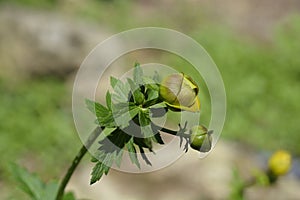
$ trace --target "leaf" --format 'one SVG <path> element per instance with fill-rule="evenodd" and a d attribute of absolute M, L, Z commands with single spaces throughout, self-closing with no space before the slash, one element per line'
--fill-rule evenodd
<path fill-rule="evenodd" d="M 150 162 L 145 153 L 142 147 L 139 146 L 139 149 L 141 153 L 141 155 L 143 159 L 146 163 L 147 164 L 151 166 L 152 166 L 151 162 Z"/>
<path fill-rule="evenodd" d="M 128 78 L 127 81 L 129 83 L 131 91 L 130 93 L 133 97 L 134 102 L 138 105 L 142 104 L 144 102 L 144 98 L 145 98 L 143 93 L 142 92 L 140 87 L 133 82 L 134 81 Z"/>
<path fill-rule="evenodd" d="M 98 117 L 101 116 L 105 116 L 105 115 L 109 110 L 105 107 L 99 103 L 97 102 L 91 101 L 93 100 L 86 99 L 86 104 L 88 109 Z"/>
<path fill-rule="evenodd" d="M 140 110 L 140 108 L 136 106 L 131 106 L 129 112 L 129 113 L 131 117 L 132 120 L 139 112 Z"/>
<path fill-rule="evenodd" d="M 106 159 L 103 161 L 104 166 L 105 164 L 104 169 L 104 174 L 107 175 L 109 171 L 109 170 L 112 165 L 114 161 L 116 156 L 116 152 L 112 152 L 114 153 L 107 155 Z"/>
<path fill-rule="evenodd" d="M 130 91 L 130 86 L 128 82 L 124 83 L 120 80 L 114 78 L 110 80 L 113 80 L 113 87 L 114 93 L 112 95 L 112 99 L 114 103 L 118 103 L 123 102 L 123 103 L 128 102 L 128 98 Z"/>
<path fill-rule="evenodd" d="M 152 151 L 152 142 L 150 137 L 148 138 L 146 138 L 134 137 L 134 144 L 135 144 L 140 147 L 146 148 L 150 151 Z"/>
<path fill-rule="evenodd" d="M 159 92 L 155 90 L 151 89 L 148 88 L 146 94 L 147 94 L 147 98 L 146 101 L 150 101 L 156 99 L 160 98 L 159 97 Z"/>
<path fill-rule="evenodd" d="M 86 99 L 86 103 L 87 107 L 90 111 L 96 115 L 97 119 L 96 123 L 100 125 L 100 126 L 109 127 L 114 127 L 115 125 L 115 123 L 111 110 L 110 110 L 101 104 L 97 102 L 91 101 L 93 100 Z"/>
<path fill-rule="evenodd" d="M 103 166 L 102 162 L 98 161 L 100 162 L 97 162 L 95 166 L 94 166 L 92 170 L 90 183 L 91 185 L 100 180 L 103 174 Z"/>
<path fill-rule="evenodd" d="M 124 151 L 123 150 L 121 151 L 118 153 L 117 153 L 115 161 L 116 164 L 120 169 L 123 154 Z"/>
<path fill-rule="evenodd" d="M 161 137 L 161 134 L 159 132 L 154 135 L 155 139 L 156 142 L 162 145 L 164 144 L 164 142 Z"/>
<path fill-rule="evenodd" d="M 110 82 L 112 87 L 114 88 L 118 82 L 118 81 L 119 80 L 114 77 L 110 77 Z"/>
<path fill-rule="evenodd" d="M 139 168 L 140 168 L 140 164 L 137 157 L 137 153 L 135 147 L 134 148 L 133 137 L 126 145 L 127 151 L 128 149 L 129 156 L 133 164 L 134 164 Z"/>
<path fill-rule="evenodd" d="M 100 141 L 104 140 L 104 139 L 114 132 L 117 128 L 113 127 L 114 128 L 106 128 L 103 130 L 102 131 L 98 138 L 99 140 Z"/>
<path fill-rule="evenodd" d="M 28 172 L 27 170 L 15 164 L 12 164 L 12 171 L 16 179 L 20 184 L 21 189 L 26 193 L 34 200 L 55 200 L 57 192 L 58 192 L 59 184 L 57 181 L 52 181 L 46 184 L 42 182 L 40 178 L 37 176 Z M 68 199 L 71 200 L 73 199 Z"/>
<path fill-rule="evenodd" d="M 114 131 L 108 133 L 101 141 L 99 141 L 100 146 L 97 152 L 97 156 L 93 159 L 98 161 L 97 162 L 92 171 L 92 175 L 90 183 L 92 184 L 100 180 L 103 175 L 108 173 L 110 168 L 114 161 L 119 167 L 121 164 L 122 157 L 123 153 L 122 149 L 123 150 L 127 142 L 128 143 L 132 137 L 127 134 L 120 129 L 118 128 L 116 129 L 110 129 Z"/>
<path fill-rule="evenodd" d="M 71 192 L 69 192 L 65 194 L 63 198 L 63 200 L 76 200 L 76 199 L 73 193 Z"/>
<path fill-rule="evenodd" d="M 136 82 L 135 83 L 132 79 L 128 78 L 127 77 L 127 81 L 129 85 L 132 92 L 133 92 L 138 89 L 139 89 L 139 87 Z"/>
<path fill-rule="evenodd" d="M 156 142 L 157 142 L 154 136 L 155 134 L 152 129 L 151 124 L 150 114 L 149 109 L 143 109 L 145 110 L 140 110 L 139 115 L 139 121 L 142 134 L 144 140 L 143 143 L 146 144 L 147 148 L 152 151 L 152 140 Z"/>
<path fill-rule="evenodd" d="M 98 162 L 98 159 L 96 157 L 92 156 L 91 161 L 92 162 Z"/>
<path fill-rule="evenodd" d="M 106 96 L 106 104 L 109 110 L 111 110 L 111 106 L 112 102 L 111 99 L 111 95 L 109 91 L 107 91 Z"/>
<path fill-rule="evenodd" d="M 124 148 L 126 143 L 130 140 L 132 136 L 128 135 L 128 134 L 123 132 L 120 128 L 117 129 L 111 133 L 106 137 L 103 140 L 99 141 L 100 146 L 98 150 L 99 150 L 99 156 L 105 157 L 106 155 L 107 154 L 115 152 L 115 151 L 118 152 Z M 101 159 L 101 157 L 98 158 Z"/>
<path fill-rule="evenodd" d="M 41 200 L 41 198 L 43 194 L 44 187 L 44 183 L 41 181 L 39 177 L 30 173 L 25 169 L 15 164 L 12 164 L 11 167 L 12 172 L 15 178 L 19 183 L 20 184 L 20 188 L 32 198 L 32 199 L 37 200 Z"/>
<path fill-rule="evenodd" d="M 54 200 L 56 199 L 56 195 L 58 191 L 59 185 L 57 181 L 53 181 L 51 182 L 50 182 L 46 184 L 42 195 L 41 200 Z"/>
<path fill-rule="evenodd" d="M 143 72 L 141 68 L 139 63 L 135 63 L 135 65 L 133 75 L 133 79 L 136 84 L 141 85 L 143 84 L 143 78 L 142 80 L 143 74 Z"/>
<path fill-rule="evenodd" d="M 92 171 L 91 176 L 90 184 L 94 184 L 96 182 L 100 180 L 103 175 L 103 174 L 107 175 L 114 160 L 115 160 L 116 155 L 115 151 L 114 153 L 107 153 L 104 158 L 103 161 L 98 161 L 94 167 Z"/>
<path fill-rule="evenodd" d="M 120 103 L 116 104 L 113 104 L 112 107 L 113 115 L 115 123 L 119 127 L 122 129 L 128 126 L 129 126 L 129 121 L 130 121 L 137 115 L 139 111 L 139 107 L 133 104 L 127 103 Z"/>
<path fill-rule="evenodd" d="M 143 109 L 145 110 L 139 110 L 139 121 L 141 128 L 143 136 L 147 138 L 150 137 L 152 137 L 154 135 L 153 131 L 151 127 L 151 124 L 150 113 L 148 109 Z"/>
<path fill-rule="evenodd" d="M 152 78 L 147 76 L 143 76 L 142 78 L 142 82 L 146 85 L 155 85 L 159 82 L 155 82 Z"/>
<path fill-rule="evenodd" d="M 139 112 L 139 122 L 141 127 L 150 125 L 151 123 L 150 114 L 149 109 L 140 109 Z"/>
<path fill-rule="evenodd" d="M 151 123 L 151 127 L 155 135 L 154 136 L 155 140 L 153 141 L 163 145 L 164 143 L 164 142 L 161 137 L 160 131 L 160 127 L 157 126 L 153 123 Z"/>

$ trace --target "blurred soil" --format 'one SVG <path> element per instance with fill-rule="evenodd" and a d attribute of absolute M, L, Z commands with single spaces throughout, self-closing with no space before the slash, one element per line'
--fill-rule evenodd
<path fill-rule="evenodd" d="M 60 77 L 64 77 L 76 71 L 87 54 L 100 42 L 110 36 L 110 30 L 99 25 L 73 19 L 59 11 L 55 11 L 49 12 L 45 10 L 39 11 L 33 9 L 8 6 L 3 6 L 0 10 L 0 45 L 1 73 L 23 76 L 21 75 L 49 75 L 53 74 Z M 242 34 L 251 35 L 261 40 L 268 40 L 275 24 L 284 20 L 286 16 L 300 11 L 300 1 L 296 0 L 230 0 L 225 2 L 221 0 L 206 1 L 202 0 L 190 0 L 182 7 L 175 6 L 173 0 L 155 1 L 152 0 L 136 2 L 134 11 L 132 17 L 147 21 L 158 12 L 163 12 L 169 10 L 167 19 L 178 22 L 178 29 L 191 29 L 190 25 L 195 25 L 202 20 L 231 27 L 233 30 Z M 189 13 L 184 15 L 183 9 L 188 9 Z"/>
<path fill-rule="evenodd" d="M 92 166 L 79 168 L 75 175 L 72 179 L 68 188 L 69 190 L 76 191 L 76 195 L 81 198 L 119 200 L 117 199 L 128 200 L 151 200 L 155 199 L 160 200 L 180 200 L 184 199 L 189 200 L 205 199 L 210 200 L 218 200 L 227 199 L 230 193 L 232 176 L 232 169 L 237 168 L 240 172 L 242 177 L 246 179 L 257 170 L 262 169 L 266 166 L 267 160 L 265 156 L 259 156 L 244 145 L 230 142 L 219 141 L 215 148 L 206 158 L 202 159 L 198 158 L 198 152 L 190 150 L 172 165 L 155 172 L 144 174 L 129 174 L 113 170 L 109 172 L 108 176 L 104 176 L 100 181 L 92 186 L 89 185 L 89 177 Z M 246 200 L 266 199 L 275 200 L 296 200 L 300 195 L 300 182 L 290 175 L 282 177 L 276 185 L 269 187 L 253 187 L 246 190 Z"/>
<path fill-rule="evenodd" d="M 54 76 L 62 78 L 76 72 L 86 55 L 100 42 L 104 39 L 109 36 L 104 29 L 87 23 L 73 20 L 59 13 L 16 8 L 12 7 L 0 8 L 0 51 L 1 67 L 5 68 L 0 73 L 4 73 L 13 77 L 17 74 L 19 78 L 35 76 Z"/>

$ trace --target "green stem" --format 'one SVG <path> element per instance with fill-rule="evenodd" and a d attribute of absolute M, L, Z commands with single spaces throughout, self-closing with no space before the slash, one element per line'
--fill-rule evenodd
<path fill-rule="evenodd" d="M 72 163 L 62 180 L 60 184 L 56 198 L 56 200 L 62 200 L 64 193 L 64 191 L 70 179 L 74 172 L 81 160 L 87 152 L 88 150 L 95 141 L 97 138 L 101 133 L 103 129 L 99 127 L 97 127 L 91 134 L 88 138 L 86 142 L 81 148 L 74 159 L 73 159 Z"/>
<path fill-rule="evenodd" d="M 185 146 L 184 148 L 186 153 L 188 150 L 188 149 L 190 142 L 190 134 L 185 134 L 186 130 L 186 124 L 187 126 L 186 122 L 184 126 L 183 129 L 179 123 L 179 130 L 177 131 L 172 130 L 162 127 L 160 127 L 156 125 L 153 126 L 160 129 L 157 130 L 159 130 L 166 133 L 176 136 L 178 136 L 180 139 L 180 147 L 181 147 L 183 143 L 183 139 L 187 140 L 186 141 Z"/>
<path fill-rule="evenodd" d="M 172 130 L 162 127 L 159 126 L 153 123 L 152 122 L 152 126 L 156 128 L 156 129 L 161 131 L 175 136 L 179 136 L 185 138 L 189 138 L 190 136 L 189 134 L 185 134 L 184 131 L 180 130 L 176 131 Z"/>

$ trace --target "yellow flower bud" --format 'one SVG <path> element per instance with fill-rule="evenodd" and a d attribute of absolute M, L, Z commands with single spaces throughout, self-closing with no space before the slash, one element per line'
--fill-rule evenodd
<path fill-rule="evenodd" d="M 274 175 L 278 176 L 286 174 L 290 169 L 291 165 L 291 156 L 289 152 L 283 150 L 279 150 L 273 154 L 269 160 L 268 165 L 269 165 L 269 169 Z"/>
<path fill-rule="evenodd" d="M 182 73 L 178 73 L 176 74 L 172 74 L 166 77 L 162 82 L 160 86 L 160 95 L 161 97 L 169 107 L 175 111 L 185 110 L 187 111 L 196 112 L 200 110 L 200 101 L 197 95 L 198 95 L 199 89 L 196 83 L 188 76 Z"/>
<path fill-rule="evenodd" d="M 194 126 L 194 127 L 190 129 L 190 146 L 197 151 L 206 152 L 210 151 L 212 146 L 212 141 L 211 132 L 208 132 L 207 128 L 203 126 L 199 125 L 198 126 Z"/>

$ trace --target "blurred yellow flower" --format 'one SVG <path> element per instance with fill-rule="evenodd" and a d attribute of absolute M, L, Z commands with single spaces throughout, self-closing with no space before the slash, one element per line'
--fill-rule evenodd
<path fill-rule="evenodd" d="M 278 176 L 286 174 L 290 169 L 291 165 L 291 156 L 289 152 L 282 150 L 280 150 L 276 152 L 270 157 L 268 164 L 269 165 L 269 169 L 274 175 Z"/>
<path fill-rule="evenodd" d="M 187 111 L 196 112 L 200 110 L 200 101 L 197 95 L 198 95 L 199 89 L 196 83 L 188 76 L 182 73 L 178 73 L 176 74 L 172 74 L 166 77 L 162 82 L 160 86 L 160 96 L 171 109 L 175 111 L 185 110 Z"/>

